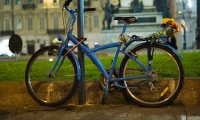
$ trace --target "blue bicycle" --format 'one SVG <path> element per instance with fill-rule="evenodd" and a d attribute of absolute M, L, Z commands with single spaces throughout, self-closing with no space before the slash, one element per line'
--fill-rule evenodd
<path fill-rule="evenodd" d="M 104 94 L 102 98 L 102 103 L 106 102 L 110 87 L 113 85 L 118 88 L 121 88 L 128 97 L 131 100 L 141 106 L 148 107 L 159 107 L 167 104 L 176 98 L 180 92 L 182 88 L 184 80 L 184 72 L 182 64 L 180 60 L 181 56 L 178 51 L 166 44 L 167 40 L 166 37 L 160 37 L 155 34 L 152 34 L 147 37 L 141 37 L 134 35 L 130 37 L 126 34 L 126 28 L 128 24 L 138 21 L 137 17 L 117 17 L 113 19 L 122 21 L 124 24 L 121 35 L 119 34 L 118 42 L 100 46 L 100 47 L 90 49 L 82 42 L 87 40 L 87 38 L 77 39 L 72 33 L 74 24 L 76 20 L 76 16 L 77 10 L 73 10 L 68 7 L 71 1 L 72 0 L 66 0 L 63 6 L 64 9 L 70 13 L 71 17 L 66 27 L 66 37 L 64 38 L 59 35 L 58 38 L 62 43 L 58 46 L 47 46 L 40 49 L 32 55 L 27 65 L 25 73 L 25 81 L 28 90 L 33 99 L 41 105 L 50 106 L 55 106 L 63 104 L 71 98 L 75 92 L 81 77 L 81 71 L 79 62 L 73 50 L 77 47 L 85 52 L 85 53 L 92 61 L 102 73 L 102 79 L 100 80 L 100 84 L 105 90 Z M 95 53 L 102 50 L 108 49 L 109 48 L 116 48 L 116 50 L 109 70 L 106 70 L 104 66 Z M 123 54 L 124 56 L 121 60 L 120 64 L 116 65 L 119 54 Z M 74 43 L 74 47 L 70 48 L 68 45 L 70 41 Z M 85 8 L 84 11 L 93 11 L 93 8 Z M 141 42 L 137 45 L 131 47 L 133 42 L 137 42 Z"/>

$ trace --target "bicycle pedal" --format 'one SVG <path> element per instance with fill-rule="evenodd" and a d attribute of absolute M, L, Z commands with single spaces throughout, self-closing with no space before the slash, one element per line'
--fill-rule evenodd
<path fill-rule="evenodd" d="M 48 74 L 47 77 L 51 78 L 55 77 L 55 74 Z"/>

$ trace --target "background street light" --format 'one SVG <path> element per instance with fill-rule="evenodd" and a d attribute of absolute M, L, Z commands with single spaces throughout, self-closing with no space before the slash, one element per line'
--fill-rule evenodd
<path fill-rule="evenodd" d="M 200 47 L 200 0 L 197 0 L 197 32 L 196 36 L 197 34 L 196 39 L 197 49 L 199 49 Z"/>
<path fill-rule="evenodd" d="M 176 0 L 182 4 L 182 10 L 183 20 L 186 21 L 185 13 L 186 9 L 185 11 L 186 4 L 187 2 L 189 7 L 193 5 L 191 4 L 190 0 Z M 186 35 L 186 30 L 184 27 L 184 35 L 183 36 L 184 40 L 183 45 L 183 49 L 186 50 L 187 48 Z"/>
<path fill-rule="evenodd" d="M 183 38 L 184 36 L 183 49 L 186 50 L 187 49 L 186 36 L 186 29 L 184 27 L 184 31 Z M 183 18 L 184 22 L 186 20 L 185 17 L 185 2 L 186 1 L 182 0 L 182 4 Z"/>

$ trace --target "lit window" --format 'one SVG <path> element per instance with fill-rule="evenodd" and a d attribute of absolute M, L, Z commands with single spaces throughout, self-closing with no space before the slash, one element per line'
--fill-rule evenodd
<path fill-rule="evenodd" d="M 33 4 L 33 0 L 27 0 L 27 4 Z"/>
<path fill-rule="evenodd" d="M 20 18 L 16 18 L 14 22 L 15 22 L 15 30 L 22 30 L 22 19 Z"/>
<path fill-rule="evenodd" d="M 53 3 L 57 3 L 57 0 L 53 0 Z"/>
<path fill-rule="evenodd" d="M 15 0 L 15 4 L 18 5 L 20 5 L 21 4 L 21 0 Z"/>
<path fill-rule="evenodd" d="M 33 30 L 33 19 L 31 18 L 29 18 L 27 19 L 28 23 L 28 30 Z"/>
<path fill-rule="evenodd" d="M 59 25 L 58 20 L 59 20 L 57 16 L 56 18 L 54 15 L 53 20 L 54 29 L 59 29 Z"/>
<path fill-rule="evenodd" d="M 39 3 L 42 4 L 43 4 L 43 0 L 39 0 Z"/>
<path fill-rule="evenodd" d="M 45 18 L 44 17 L 40 17 L 39 20 L 40 24 L 39 22 L 39 26 L 40 30 L 44 30 L 45 28 Z"/>
<path fill-rule="evenodd" d="M 5 30 L 7 31 L 11 30 L 11 23 L 9 18 L 6 18 L 5 21 Z"/>
<path fill-rule="evenodd" d="M 10 5 L 10 0 L 4 0 L 4 5 Z"/>

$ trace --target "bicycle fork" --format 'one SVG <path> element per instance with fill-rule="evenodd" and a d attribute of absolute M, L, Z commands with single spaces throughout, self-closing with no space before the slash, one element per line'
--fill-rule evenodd
<path fill-rule="evenodd" d="M 60 60 L 62 54 L 65 47 L 66 46 L 62 46 L 60 49 L 58 56 L 55 63 L 54 64 L 54 65 L 51 70 L 47 73 L 47 77 L 55 77 L 55 74 L 58 72 L 64 61 L 66 57 L 64 55 L 63 57 L 60 63 L 60 64 L 57 69 L 54 75 L 53 73 L 52 75 L 52 73 Z"/>
<path fill-rule="evenodd" d="M 66 52 L 68 53 L 66 53 L 63 55 L 63 53 L 64 50 L 66 46 L 65 44 L 60 47 L 62 48 L 60 48 L 58 56 L 54 65 L 51 70 L 47 73 L 47 77 L 55 77 L 55 74 L 58 72 L 64 61 L 66 57 L 66 55 L 70 53 L 72 51 L 80 44 L 88 38 L 83 38 L 81 39 L 80 40 L 80 41 L 68 51 Z M 53 73 L 52 75 L 52 73 L 60 60 L 60 59 L 62 55 L 63 57 L 54 75 Z"/>

